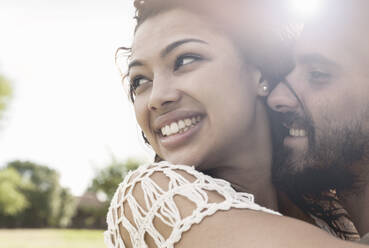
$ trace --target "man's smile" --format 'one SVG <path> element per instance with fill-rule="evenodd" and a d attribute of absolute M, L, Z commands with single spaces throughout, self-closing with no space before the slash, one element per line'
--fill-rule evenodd
<path fill-rule="evenodd" d="M 307 135 L 307 131 L 304 129 L 300 129 L 290 128 L 289 131 L 289 135 L 293 137 L 306 137 Z"/>

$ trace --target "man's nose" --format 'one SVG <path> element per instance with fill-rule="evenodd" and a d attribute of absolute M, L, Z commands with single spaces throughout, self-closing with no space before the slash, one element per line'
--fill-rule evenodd
<path fill-rule="evenodd" d="M 160 79 L 158 79 L 153 81 L 153 83 L 151 91 L 150 98 L 148 102 L 148 109 L 152 111 L 155 111 L 173 104 L 174 103 L 179 101 L 181 97 L 181 91 L 175 87 L 175 85 L 167 81 L 169 80 Z"/>
<path fill-rule="evenodd" d="M 289 112 L 294 111 L 298 108 L 299 104 L 299 102 L 294 93 L 292 88 L 288 86 L 288 83 L 284 83 L 282 82 L 277 85 L 269 95 L 267 101 L 268 104 L 270 108 L 271 108 L 275 111 L 282 112 Z"/>

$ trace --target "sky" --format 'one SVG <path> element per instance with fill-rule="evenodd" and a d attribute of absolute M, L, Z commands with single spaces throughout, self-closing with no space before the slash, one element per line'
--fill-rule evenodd
<path fill-rule="evenodd" d="M 114 52 L 120 46 L 130 46 L 133 37 L 134 19 L 133 0 L 0 0 L 0 73 L 11 81 L 14 92 L 13 98 L 4 118 L 0 122 L 0 167 L 13 160 L 30 161 L 56 169 L 61 174 L 61 185 L 70 188 L 75 195 L 82 194 L 98 169 L 108 165 L 114 155 L 119 161 L 134 157 L 149 159 L 152 155 L 149 148 L 145 146 L 140 138 L 140 132 L 135 120 L 133 109 L 120 81 L 120 75 L 114 63 Z"/>

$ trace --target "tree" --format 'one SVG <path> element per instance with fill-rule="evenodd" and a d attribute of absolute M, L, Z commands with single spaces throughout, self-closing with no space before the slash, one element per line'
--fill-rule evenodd
<path fill-rule="evenodd" d="M 57 217 L 57 225 L 60 227 L 65 227 L 70 226 L 73 215 L 74 216 L 76 208 L 76 203 L 75 199 L 69 191 L 68 189 L 64 188 L 62 188 L 60 196 L 60 199 L 61 203 L 59 213 Z"/>
<path fill-rule="evenodd" d="M 18 172 L 23 182 L 34 185 L 31 187 L 22 189 L 22 192 L 29 204 L 23 211 L 12 218 L 7 218 L 7 227 L 65 227 L 69 222 L 74 212 L 74 200 L 68 191 L 60 186 L 59 181 L 59 174 L 54 170 L 45 166 L 39 165 L 31 162 L 13 161 L 7 165 L 7 168 Z M 5 223 L 0 223 L 2 226 Z"/>
<path fill-rule="evenodd" d="M 21 175 L 14 169 L 9 168 L 5 168 L 0 171 L 0 214 L 6 216 L 14 216 L 22 212 L 30 204 L 28 200 L 22 192 L 23 191 L 28 189 L 32 189 L 33 184 L 23 181 Z"/>
<path fill-rule="evenodd" d="M 12 94 L 12 91 L 10 83 L 5 77 L 0 75 L 0 119 L 9 101 Z"/>
<path fill-rule="evenodd" d="M 30 227 L 39 227 L 56 226 L 56 218 L 58 213 L 58 209 L 60 205 L 60 200 L 58 197 L 60 194 L 59 176 L 56 171 L 44 166 L 43 166 L 30 162 L 15 161 L 8 164 L 8 168 L 12 168 L 18 171 L 24 180 L 31 182 L 36 186 L 32 190 L 28 190 L 25 192 L 31 203 L 30 207 L 26 209 L 26 210 L 22 217 L 25 226 Z"/>
<path fill-rule="evenodd" d="M 98 171 L 97 172 L 95 177 L 92 182 L 91 186 L 88 189 L 89 192 L 94 192 L 97 194 L 106 196 L 106 200 L 110 202 L 118 186 L 123 180 L 129 171 L 137 169 L 140 164 L 143 163 L 136 159 L 127 159 L 126 161 L 120 162 L 113 158 L 111 163 L 106 167 Z"/>
<path fill-rule="evenodd" d="M 72 227 L 77 228 L 97 228 L 106 229 L 106 216 L 110 202 L 117 188 L 129 171 L 137 168 L 142 162 L 135 159 L 129 159 L 119 163 L 113 156 L 112 160 L 108 166 L 100 170 L 96 171 L 96 176 L 92 181 L 90 186 L 82 197 L 79 198 L 79 201 L 76 214 L 73 219 L 73 223 Z"/>

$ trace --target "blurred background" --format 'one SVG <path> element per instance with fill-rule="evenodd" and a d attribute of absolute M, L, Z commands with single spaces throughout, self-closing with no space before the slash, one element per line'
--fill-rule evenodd
<path fill-rule="evenodd" d="M 105 227 L 105 215 L 108 204 L 117 185 L 128 171 L 151 159 L 153 153 L 142 143 L 131 105 L 120 81 L 120 75 L 115 65 L 114 58 L 115 49 L 121 46 L 130 46 L 133 34 L 134 22 L 133 0 L 0 0 L 0 210 L 0 243 L 2 247 L 49 247 L 52 241 L 53 247 L 102 247 L 102 231 Z M 87 231 L 82 229 L 100 229 L 97 231 Z"/>

